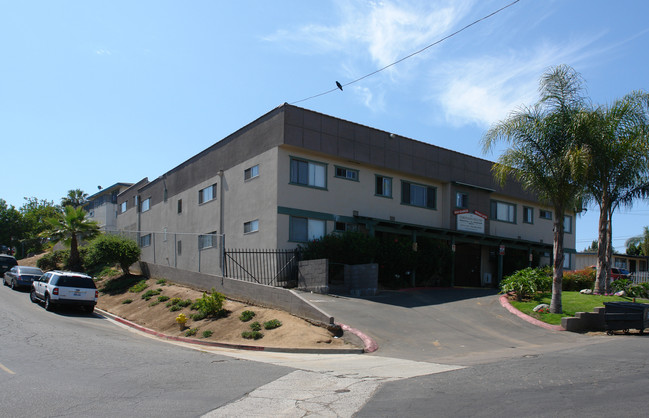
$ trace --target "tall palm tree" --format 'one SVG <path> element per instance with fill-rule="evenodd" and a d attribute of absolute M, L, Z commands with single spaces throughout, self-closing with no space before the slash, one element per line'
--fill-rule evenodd
<path fill-rule="evenodd" d="M 65 207 L 66 206 L 72 206 L 76 208 L 81 206 L 86 200 L 88 196 L 88 194 L 79 189 L 69 190 L 67 195 L 61 199 L 61 206 Z"/>
<path fill-rule="evenodd" d="M 610 106 L 601 106 L 589 113 L 588 133 L 585 137 L 592 156 L 588 184 L 588 200 L 594 201 L 599 207 L 597 278 L 595 284 L 595 292 L 610 291 L 610 272 L 612 252 L 612 217 L 616 209 L 621 206 L 631 206 L 634 200 L 649 196 L 649 94 L 642 92 L 633 92 L 616 101 Z"/>
<path fill-rule="evenodd" d="M 484 152 L 491 151 L 498 141 L 504 141 L 508 146 L 492 169 L 495 178 L 503 185 L 507 179 L 513 178 L 519 181 L 524 189 L 537 193 L 538 198 L 552 206 L 555 213 L 553 235 L 553 281 L 550 311 L 554 313 L 562 313 L 561 290 L 563 275 L 564 247 L 564 214 L 581 207 L 581 200 L 584 190 L 584 181 L 589 155 L 579 139 L 582 128 L 584 110 L 588 108 L 588 102 L 582 95 L 583 88 L 581 76 L 568 66 L 558 66 L 548 71 L 541 77 L 539 89 L 541 99 L 531 107 L 523 107 L 511 113 L 506 119 L 495 124 L 483 137 Z"/>
<path fill-rule="evenodd" d="M 50 228 L 43 233 L 43 235 L 49 237 L 52 241 L 57 242 L 63 240 L 70 245 L 70 256 L 68 265 L 71 270 L 80 271 L 82 267 L 79 252 L 79 240 L 87 239 L 91 239 L 99 234 L 99 226 L 96 222 L 86 218 L 86 212 L 81 208 L 75 208 L 71 206 L 65 206 L 64 212 L 53 217 L 47 219 Z"/>

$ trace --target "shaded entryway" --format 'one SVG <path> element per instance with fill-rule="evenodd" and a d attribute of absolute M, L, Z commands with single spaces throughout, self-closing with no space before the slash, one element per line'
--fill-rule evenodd
<path fill-rule="evenodd" d="M 455 257 L 455 269 L 454 286 L 481 287 L 481 246 L 474 244 L 458 243 L 456 244 Z"/>

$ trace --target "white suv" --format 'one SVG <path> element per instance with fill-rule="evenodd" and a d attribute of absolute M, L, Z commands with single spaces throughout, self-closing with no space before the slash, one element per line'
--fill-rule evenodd
<path fill-rule="evenodd" d="M 51 311 L 57 305 L 74 305 L 83 307 L 88 313 L 92 313 L 97 302 L 98 296 L 97 286 L 91 276 L 80 273 L 57 271 L 56 270 L 45 273 L 38 279 L 33 281 L 30 296 L 32 302 L 44 301 L 45 309 Z"/>

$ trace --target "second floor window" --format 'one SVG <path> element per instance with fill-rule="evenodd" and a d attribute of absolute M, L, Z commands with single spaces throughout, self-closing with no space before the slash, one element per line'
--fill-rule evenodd
<path fill-rule="evenodd" d="M 532 224 L 533 222 L 533 212 L 534 212 L 533 208 L 529 207 L 524 207 L 523 210 L 523 222 L 525 223 Z"/>
<path fill-rule="evenodd" d="M 245 170 L 244 171 L 244 180 L 248 180 L 259 176 L 259 165 L 255 165 L 255 166 L 249 168 Z"/>
<path fill-rule="evenodd" d="M 358 181 L 359 177 L 358 174 L 358 170 L 350 169 L 342 167 L 336 167 L 335 170 L 335 176 L 339 178 L 342 178 L 350 180 Z"/>
<path fill-rule="evenodd" d="M 404 181 L 402 181 L 402 194 L 401 203 L 404 204 L 433 209 L 436 207 L 436 189 L 433 187 L 416 184 Z"/>
<path fill-rule="evenodd" d="M 244 234 L 255 232 L 259 231 L 259 221 L 257 220 L 252 220 L 254 221 L 245 222 L 244 225 Z"/>
<path fill-rule="evenodd" d="M 291 159 L 290 174 L 290 182 L 294 184 L 298 184 L 313 187 L 322 188 L 326 188 L 326 165 L 321 163 L 298 159 Z"/>
<path fill-rule="evenodd" d="M 565 215 L 564 218 L 564 233 L 572 233 L 572 217 L 567 215 Z"/>
<path fill-rule="evenodd" d="M 456 194 L 456 207 L 464 209 L 468 208 L 468 196 L 466 193 L 458 192 Z"/>
<path fill-rule="evenodd" d="M 127 208 L 127 201 L 125 201 L 121 203 L 120 208 L 120 213 L 122 213 L 126 212 Z"/>
<path fill-rule="evenodd" d="M 491 218 L 495 220 L 512 223 L 516 223 L 515 210 L 516 205 L 504 202 L 492 201 L 491 204 Z"/>
<path fill-rule="evenodd" d="M 215 199 L 216 197 L 216 190 L 217 184 L 213 184 L 213 185 L 207 187 L 203 189 L 199 190 L 198 203 L 201 204 Z"/>
<path fill-rule="evenodd" d="M 379 196 L 388 197 L 392 197 L 392 178 L 378 175 L 376 177 L 376 185 L 375 194 Z"/>
<path fill-rule="evenodd" d="M 142 201 L 142 206 L 141 211 L 144 212 L 148 211 L 150 208 L 150 198 L 148 198 Z"/>
<path fill-rule="evenodd" d="M 552 220 L 552 212 L 547 210 L 540 210 L 539 213 L 539 217 L 542 219 Z"/>

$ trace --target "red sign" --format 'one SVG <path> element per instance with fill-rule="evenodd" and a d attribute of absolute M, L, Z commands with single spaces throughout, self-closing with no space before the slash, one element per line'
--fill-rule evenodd
<path fill-rule="evenodd" d="M 455 209 L 453 213 L 456 215 L 466 213 L 470 212 L 469 211 L 468 209 L 457 209 L 456 211 Z"/>
<path fill-rule="evenodd" d="M 504 255 L 505 253 L 505 247 L 504 245 L 500 245 L 499 250 L 499 255 Z"/>
<path fill-rule="evenodd" d="M 486 220 L 487 218 L 488 220 L 488 216 L 485 214 L 476 210 L 475 209 L 474 214 L 475 214 L 480 217 Z"/>

